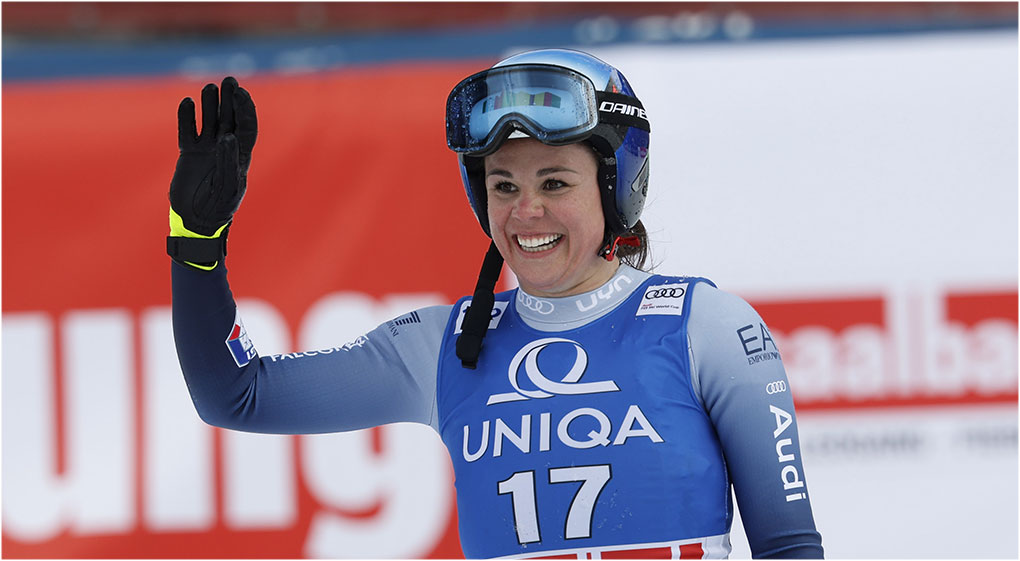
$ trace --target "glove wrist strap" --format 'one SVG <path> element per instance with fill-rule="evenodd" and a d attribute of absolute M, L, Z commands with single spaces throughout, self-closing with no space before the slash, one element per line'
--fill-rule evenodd
<path fill-rule="evenodd" d="M 226 254 L 226 236 L 215 238 L 196 238 L 167 236 L 167 252 L 174 260 L 195 263 L 214 263 L 222 259 Z"/>
<path fill-rule="evenodd" d="M 227 236 L 231 222 L 222 225 L 211 235 L 205 235 L 194 232 L 186 227 L 182 218 L 171 207 L 169 215 L 170 229 L 170 234 L 167 238 L 167 254 L 180 264 L 207 271 L 214 269 L 217 265 L 227 254 L 226 243 Z"/>

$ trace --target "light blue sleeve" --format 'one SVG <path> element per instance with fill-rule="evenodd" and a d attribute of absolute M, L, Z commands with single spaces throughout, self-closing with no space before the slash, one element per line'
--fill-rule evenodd
<path fill-rule="evenodd" d="M 742 299 L 704 283 L 698 283 L 694 291 L 688 326 L 694 388 L 714 425 L 721 443 L 746 534 L 754 557 L 822 558 L 821 534 L 815 528 L 801 455 L 794 405 L 781 355 L 760 315 Z"/>
<path fill-rule="evenodd" d="M 223 340 L 233 327 L 236 307 L 222 266 L 208 273 L 173 264 L 173 327 L 178 356 L 191 397 L 201 418 L 210 424 L 239 431 L 285 434 L 302 434 L 347 431 L 397 422 L 414 422 L 436 426 L 436 378 L 441 340 L 452 306 L 427 307 L 379 326 L 350 344 L 340 340 L 334 348 L 263 357 L 257 354 L 240 367 Z"/>

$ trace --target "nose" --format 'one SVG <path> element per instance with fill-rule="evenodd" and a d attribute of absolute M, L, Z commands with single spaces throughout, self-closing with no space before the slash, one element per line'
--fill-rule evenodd
<path fill-rule="evenodd" d="M 543 200 L 540 194 L 529 190 L 522 190 L 519 195 L 512 209 L 512 217 L 522 220 L 541 218 L 544 214 L 545 209 Z"/>

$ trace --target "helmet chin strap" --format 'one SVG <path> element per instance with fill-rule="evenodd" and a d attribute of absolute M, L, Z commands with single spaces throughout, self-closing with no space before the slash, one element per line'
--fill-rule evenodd
<path fill-rule="evenodd" d="M 606 243 L 599 252 L 598 255 L 608 261 L 612 261 L 615 257 L 619 245 L 624 245 L 632 247 L 640 247 L 641 243 L 639 237 L 635 236 L 628 236 L 624 237 L 620 236 L 616 236 L 611 239 L 613 240 Z"/>

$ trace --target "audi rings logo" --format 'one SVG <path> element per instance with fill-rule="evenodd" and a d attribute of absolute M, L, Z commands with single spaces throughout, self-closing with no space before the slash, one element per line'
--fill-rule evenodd
<path fill-rule="evenodd" d="M 635 316 L 654 315 L 669 315 L 680 316 L 684 314 L 685 299 L 688 283 L 669 283 L 660 285 L 648 286 L 645 291 Z"/>
<path fill-rule="evenodd" d="M 588 364 L 588 355 L 578 342 L 556 337 L 536 340 L 523 347 L 511 360 L 508 371 L 509 381 L 515 392 L 490 395 L 486 405 L 522 400 L 548 398 L 556 395 L 576 395 L 620 391 L 612 380 L 593 382 L 580 382 Z M 573 363 L 559 381 L 550 380 L 540 369 L 538 363 L 539 354 L 545 349 L 554 345 L 573 345 L 575 352 Z M 523 389 L 520 384 L 521 369 L 528 379 L 537 389 Z"/>
<path fill-rule="evenodd" d="M 649 290 L 645 293 L 644 298 L 648 300 L 664 298 L 683 298 L 685 294 L 685 289 L 681 286 L 667 286 Z"/>
<path fill-rule="evenodd" d="M 554 311 L 555 307 L 553 303 L 549 301 L 536 298 L 526 294 L 522 291 L 518 291 L 517 298 L 518 303 L 526 308 L 543 315 L 549 315 Z"/>
<path fill-rule="evenodd" d="M 766 385 L 766 393 L 769 395 L 773 395 L 778 393 L 782 393 L 787 391 L 787 383 L 782 380 L 778 380 L 770 383 Z"/>

